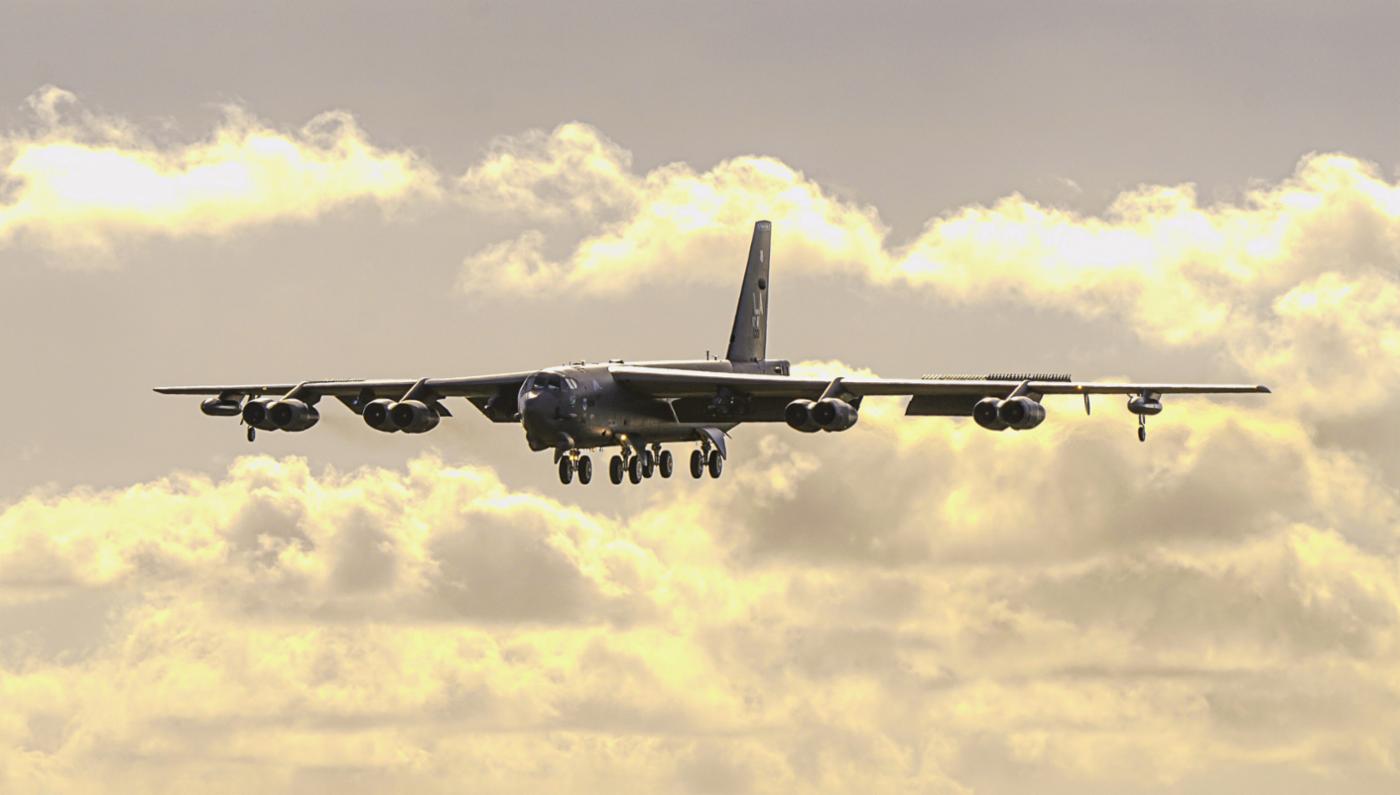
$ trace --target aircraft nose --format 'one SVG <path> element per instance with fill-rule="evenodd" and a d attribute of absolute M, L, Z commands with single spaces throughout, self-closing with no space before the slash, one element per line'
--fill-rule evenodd
<path fill-rule="evenodd" d="M 547 431 L 552 428 L 556 420 L 558 401 L 556 395 L 540 392 L 531 392 L 522 399 L 520 409 L 522 421 L 528 433 L 544 437 Z"/>

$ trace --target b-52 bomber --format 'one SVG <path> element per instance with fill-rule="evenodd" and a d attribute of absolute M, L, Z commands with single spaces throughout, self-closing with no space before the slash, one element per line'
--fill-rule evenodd
<path fill-rule="evenodd" d="M 857 424 L 862 399 L 868 396 L 908 396 L 907 416 L 971 417 L 980 427 L 993 431 L 1034 429 L 1045 420 L 1044 396 L 1081 395 L 1087 413 L 1091 395 L 1126 395 L 1128 410 L 1138 418 L 1138 439 L 1146 441 L 1146 419 L 1161 412 L 1163 395 L 1198 393 L 1268 393 L 1263 385 L 1075 382 L 1068 375 L 1003 373 L 980 376 L 926 376 L 916 379 L 847 377 L 805 378 L 790 375 L 790 361 L 766 358 L 771 223 L 759 220 L 755 226 L 727 350 L 723 359 L 582 363 L 495 375 L 408 379 L 305 381 L 298 383 L 160 387 L 157 393 L 209 396 L 200 407 L 207 416 L 241 417 L 251 442 L 259 431 L 302 432 L 318 424 L 318 401 L 331 396 L 362 417 L 369 427 L 384 433 L 426 434 L 451 414 L 444 402 L 463 397 L 494 423 L 520 423 L 531 451 L 552 451 L 561 482 L 590 483 L 594 472 L 587 450 L 619 449 L 608 461 L 608 475 L 614 484 L 674 474 L 674 456 L 665 444 L 695 443 L 688 460 L 691 476 L 719 478 L 727 457 L 726 432 L 742 423 L 782 422 L 803 433 L 846 431 Z"/>

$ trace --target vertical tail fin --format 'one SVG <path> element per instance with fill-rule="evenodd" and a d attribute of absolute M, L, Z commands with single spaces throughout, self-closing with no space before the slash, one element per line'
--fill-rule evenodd
<path fill-rule="evenodd" d="M 726 357 L 729 361 L 736 362 L 760 361 L 766 357 L 766 335 L 768 303 L 771 225 L 769 221 L 763 220 L 755 224 L 744 277 Z"/>

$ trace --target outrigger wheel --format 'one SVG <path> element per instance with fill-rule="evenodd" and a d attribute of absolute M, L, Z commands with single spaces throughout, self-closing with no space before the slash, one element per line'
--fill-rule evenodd
<path fill-rule="evenodd" d="M 1145 415 L 1139 415 L 1138 437 L 1140 442 L 1145 442 L 1147 438 L 1146 419 Z"/>
<path fill-rule="evenodd" d="M 693 478 L 699 479 L 703 476 L 705 468 L 705 455 L 701 450 L 697 449 L 692 451 L 689 468 Z"/>
<path fill-rule="evenodd" d="M 609 464 L 609 474 L 611 482 L 616 485 L 623 482 L 625 466 L 621 455 L 615 455 L 611 457 Z"/>
<path fill-rule="evenodd" d="M 252 426 L 248 426 L 246 433 L 246 437 L 248 442 L 254 442 L 256 437 L 256 428 Z"/>

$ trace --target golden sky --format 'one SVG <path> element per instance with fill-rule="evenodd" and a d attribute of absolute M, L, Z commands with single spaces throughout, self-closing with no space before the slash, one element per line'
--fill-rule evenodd
<path fill-rule="evenodd" d="M 578 10 L 496 4 L 268 8 L 19 6 L 0 46 L 0 285 L 8 448 L 0 472 L 0 793 L 377 793 L 1394 792 L 1400 784 L 1400 412 L 1400 108 L 1386 82 L 1400 58 L 1376 42 L 1400 17 L 1387 5 L 1079 3 L 1053 15 L 1026 4 L 891 6 L 868 14 L 817 4 Z M 1271 397 L 1171 400 L 1143 446 L 1117 399 L 1054 402 L 1035 432 L 991 434 L 964 420 L 903 417 L 899 401 L 869 399 L 850 433 L 805 436 L 778 425 L 738 428 L 724 479 L 564 487 L 513 426 L 491 426 L 466 404 L 426 437 L 377 435 L 334 406 L 315 430 L 244 442 L 234 423 L 201 417 L 194 403 L 149 394 L 156 383 L 467 374 L 548 366 L 569 359 L 693 357 L 722 344 L 749 232 L 758 217 L 774 221 L 771 353 L 810 373 L 1071 370 L 1081 377 L 1270 383 Z"/>

